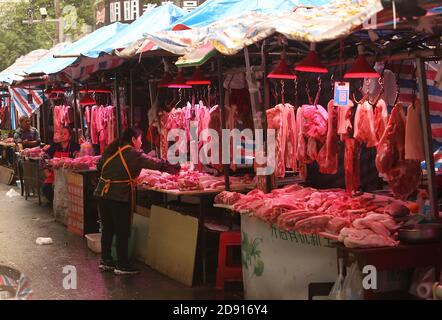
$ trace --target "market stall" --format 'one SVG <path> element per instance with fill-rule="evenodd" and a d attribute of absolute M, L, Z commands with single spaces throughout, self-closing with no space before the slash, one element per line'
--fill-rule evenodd
<path fill-rule="evenodd" d="M 440 274 L 440 244 L 409 244 L 403 233 L 421 223 L 434 231 L 439 242 L 439 208 L 435 179 L 431 117 L 441 109 L 429 99 L 427 76 L 428 61 L 441 59 L 437 9 L 429 3 L 416 26 L 392 17 L 392 10 L 380 1 L 308 1 L 309 6 L 300 7 L 292 1 L 275 1 L 265 7 L 251 5 L 249 1 L 215 1 L 208 1 L 188 16 L 171 5 L 162 6 L 131 26 L 115 24 L 101 29 L 58 54 L 60 59 L 51 57 L 29 69 L 28 75 L 51 74 L 51 90 L 55 90 L 64 77 L 81 83 L 72 84 L 73 98 L 70 104 L 59 100 L 54 105 L 54 141 L 60 125 L 75 125 L 76 133 L 98 146 L 100 153 L 130 124 L 135 125 L 134 100 L 149 101 L 149 108 L 142 109 L 139 124 L 147 133 L 148 151 L 159 158 L 179 161 L 183 165 L 180 173 L 173 175 L 151 170 L 144 170 L 137 181 L 136 213 L 147 207 L 148 231 L 139 232 L 146 261 L 150 266 L 187 285 L 193 285 L 196 271 L 202 270 L 202 281 L 206 282 L 206 242 L 207 216 L 218 219 L 224 211 L 242 216 L 240 230 L 218 228 L 219 235 L 226 231 L 240 233 L 244 290 L 246 299 L 309 298 L 309 284 L 333 282 L 342 269 L 337 262 L 342 258 L 356 280 L 365 264 L 373 263 L 378 270 L 399 272 L 429 264 L 436 267 L 435 278 Z M 57 191 L 68 196 L 68 229 L 80 235 L 97 232 L 93 184 L 97 177 L 89 158 L 52 163 L 61 169 L 59 186 L 67 185 L 67 189 Z M 166 12 L 166 24 L 149 29 L 145 39 L 134 39 L 133 45 L 119 42 L 128 29 L 140 36 L 140 26 L 152 25 L 150 20 Z M 223 129 L 238 132 L 250 130 L 252 143 L 244 133 L 233 146 L 234 134 L 227 138 L 228 146 L 212 143 L 223 135 Z M 412 91 L 403 88 L 403 60 L 412 64 Z M 95 58 L 95 64 L 105 59 L 113 69 L 84 72 L 88 63 Z M 368 18 L 386 16 L 393 22 L 393 28 L 385 21 L 366 27 Z M 111 53 L 124 57 L 140 55 L 138 63 L 111 57 Z M 145 92 L 148 83 L 149 95 L 132 96 L 138 84 Z M 425 160 L 428 167 L 424 179 L 420 163 Z M 359 265 L 350 265 L 349 256 L 356 256 Z M 387 281 L 382 289 L 388 290 L 395 286 Z M 263 174 L 260 169 L 266 166 L 274 170 Z M 86 171 L 78 170 L 76 164 L 87 165 Z M 262 140 L 264 147 L 259 150 L 257 140 Z M 401 266 L 388 260 L 404 261 Z M 131 107 L 123 110 L 129 99 Z M 430 93 L 442 95 L 432 88 Z M 122 84 L 129 90 L 119 90 Z M 114 88 L 103 87 L 103 82 Z"/>
<path fill-rule="evenodd" d="M 276 190 L 267 196 L 257 189 L 243 198 L 239 194 L 227 195 L 227 200 L 218 199 L 222 205 L 236 204 L 231 208 L 235 211 L 247 211 L 252 215 L 272 224 L 277 222 L 278 228 L 305 234 L 317 234 L 335 241 L 342 241 L 346 247 L 396 247 L 401 254 L 406 255 L 397 238 L 397 233 L 405 220 L 414 218 L 407 206 L 422 213 L 424 209 L 394 199 L 410 200 L 421 181 L 420 161 L 426 159 L 432 169 L 432 141 L 430 129 L 428 96 L 425 82 L 425 61 L 416 53 L 420 106 L 413 102 L 408 108 L 408 101 L 402 101 L 396 80 L 387 83 L 386 73 L 388 60 L 397 59 L 392 56 L 383 56 L 384 68 L 377 72 L 365 61 L 363 48 L 359 47 L 358 57 L 353 66 L 344 73 L 341 67 L 340 76 L 342 80 L 355 78 L 366 79 L 361 86 L 361 92 L 355 90 L 339 93 L 339 83 L 334 84 L 334 100 L 330 100 L 326 109 L 320 106 L 321 81 L 318 81 L 316 99 L 310 98 L 309 83 L 306 84 L 307 105 L 296 104 L 293 117 L 293 107 L 284 102 L 284 81 L 297 79 L 285 60 L 284 50 L 281 61 L 268 76 L 281 82 L 280 98 L 276 97 L 275 107 L 267 110 L 267 127 L 276 130 L 277 141 L 276 150 L 276 177 L 285 178 L 285 169 L 299 169 L 300 175 L 306 177 L 311 175 L 307 165 L 317 163 L 321 174 L 337 174 L 338 168 L 338 145 L 344 145 L 344 163 L 345 189 L 335 189 L 324 193 L 318 190 L 297 190 L 297 186 Z M 204 33 L 206 29 L 188 30 L 179 35 L 170 31 L 158 32 L 149 36 L 147 41 L 176 53 L 188 54 L 176 64 L 183 66 L 189 61 L 196 61 L 198 42 L 203 46 L 211 40 L 217 50 L 230 55 L 237 53 L 239 49 L 262 40 L 256 33 L 276 30 L 292 39 L 311 39 L 315 34 L 315 40 L 337 37 L 329 33 L 325 36 L 314 31 L 306 36 L 281 25 L 280 19 L 271 19 L 268 23 L 279 22 L 274 28 L 263 28 L 262 17 L 257 21 L 252 16 L 250 26 L 254 23 L 259 27 L 247 41 L 231 41 L 223 28 L 223 35 L 214 32 L 213 25 L 206 27 L 211 33 Z M 376 148 L 377 153 L 374 168 L 388 186 L 390 197 L 385 198 L 361 192 L 361 179 L 365 178 L 361 173 L 361 149 L 365 148 Z M 316 52 L 321 52 L 311 45 L 307 58 L 297 63 L 294 70 L 311 73 L 329 73 L 328 69 L 321 64 Z M 429 222 L 438 220 L 439 210 L 436 206 L 436 189 L 434 183 L 434 170 L 428 173 L 428 183 L 431 202 L 431 214 L 425 217 Z M 338 57 L 337 64 L 345 64 L 343 57 L 345 49 L 342 41 L 323 44 L 322 50 L 335 47 Z M 368 5 L 361 14 L 359 22 L 352 20 L 353 27 L 362 21 L 365 14 L 369 16 L 373 14 Z M 326 8 L 321 8 L 321 12 L 336 10 L 346 11 L 332 4 Z M 181 43 L 175 46 L 181 39 L 193 37 L 200 37 L 192 39 L 192 45 Z M 359 34 L 355 37 L 368 48 L 373 47 Z M 281 41 L 285 50 L 298 45 Z M 310 16 L 310 11 L 299 12 L 299 18 Z M 295 193 L 299 191 L 302 195 L 297 202 Z M 377 90 L 366 88 L 372 85 L 376 86 L 379 79 Z M 286 192 L 288 201 L 280 201 Z M 224 27 L 228 22 L 222 21 L 217 24 Z M 391 112 L 387 111 L 387 104 L 393 108 Z M 244 49 L 247 63 L 249 53 Z M 393 96 L 393 102 L 389 102 L 388 95 Z M 239 34 L 231 32 L 232 39 Z M 354 109 L 348 102 L 353 99 Z M 377 38 L 369 34 L 372 42 Z M 242 30 L 250 33 L 250 27 Z M 294 92 L 298 92 L 297 80 Z M 361 93 L 364 98 L 355 99 Z M 295 20 L 296 13 L 289 16 Z M 243 244 L 243 255 L 247 251 Z M 431 249 L 437 254 L 436 246 Z M 208 51 L 200 50 L 204 55 Z M 413 112 L 420 108 L 421 112 Z M 246 287 L 246 297 L 249 292 Z"/>

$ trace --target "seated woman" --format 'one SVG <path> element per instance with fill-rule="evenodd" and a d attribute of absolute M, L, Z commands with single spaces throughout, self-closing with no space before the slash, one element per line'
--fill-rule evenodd
<path fill-rule="evenodd" d="M 45 157 L 50 159 L 55 158 L 75 158 L 77 154 L 80 150 L 80 145 L 72 140 L 72 136 L 70 127 L 62 127 L 60 134 L 60 142 L 54 143 L 45 150 Z M 45 169 L 45 173 L 46 177 L 42 188 L 43 193 L 49 202 L 53 202 L 54 193 L 53 189 L 54 177 L 54 172 L 50 169 Z"/>

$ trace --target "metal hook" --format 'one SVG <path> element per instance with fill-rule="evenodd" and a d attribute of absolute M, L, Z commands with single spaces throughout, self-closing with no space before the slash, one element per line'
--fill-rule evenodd
<path fill-rule="evenodd" d="M 317 106 L 319 99 L 320 94 L 322 89 L 322 80 L 320 76 L 319 75 L 317 80 L 318 82 L 318 88 L 315 99 L 314 104 L 316 106 Z"/>
<path fill-rule="evenodd" d="M 175 104 L 175 108 L 177 108 L 177 106 L 181 103 L 182 99 L 182 94 L 183 96 L 182 89 L 183 88 L 179 88 L 178 91 L 179 99 L 177 103 Z"/>
<path fill-rule="evenodd" d="M 285 84 L 283 80 L 281 80 L 281 96 L 282 104 L 285 104 L 285 98 L 284 96 L 285 92 L 284 88 L 285 90 Z"/>
<path fill-rule="evenodd" d="M 310 91 L 308 86 L 308 82 L 306 82 L 306 87 L 305 85 L 306 92 L 308 99 L 310 105 L 313 105 L 313 101 L 311 97 Z"/>
<path fill-rule="evenodd" d="M 381 89 L 378 95 L 373 103 L 370 100 L 369 96 L 367 96 L 367 100 L 369 104 L 373 107 L 375 107 L 383 94 L 385 92 L 384 85 L 384 79 L 383 74 L 378 80 L 379 85 L 380 83 Z"/>

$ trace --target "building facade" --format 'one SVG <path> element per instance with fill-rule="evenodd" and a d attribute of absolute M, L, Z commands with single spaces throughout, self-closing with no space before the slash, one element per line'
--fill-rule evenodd
<path fill-rule="evenodd" d="M 157 4 L 151 3 L 147 0 L 104 0 L 96 6 L 96 21 L 97 27 L 99 27 L 116 22 L 131 23 L 144 13 L 145 11 L 157 6 Z M 171 2 L 184 9 L 190 11 L 194 9 L 206 0 L 178 0 L 176 1 L 165 1 L 161 3 Z"/>

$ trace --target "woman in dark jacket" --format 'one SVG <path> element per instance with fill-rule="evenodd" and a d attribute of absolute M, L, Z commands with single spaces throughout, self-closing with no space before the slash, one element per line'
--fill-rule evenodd
<path fill-rule="evenodd" d="M 166 161 L 148 156 L 141 151 L 142 141 L 142 132 L 136 128 L 128 128 L 124 132 L 121 138 L 115 141 L 108 146 L 97 166 L 98 171 L 100 174 L 99 182 L 94 194 L 99 198 L 99 208 L 102 227 L 102 260 L 99 267 L 102 271 L 114 271 L 115 274 L 134 274 L 138 271 L 128 263 L 128 241 L 129 240 L 134 200 L 133 201 L 135 181 L 143 168 L 168 172 L 173 174 L 179 172 L 181 166 L 177 165 L 172 165 Z M 116 237 L 117 265 L 114 264 L 111 253 L 112 241 L 115 233 Z"/>

